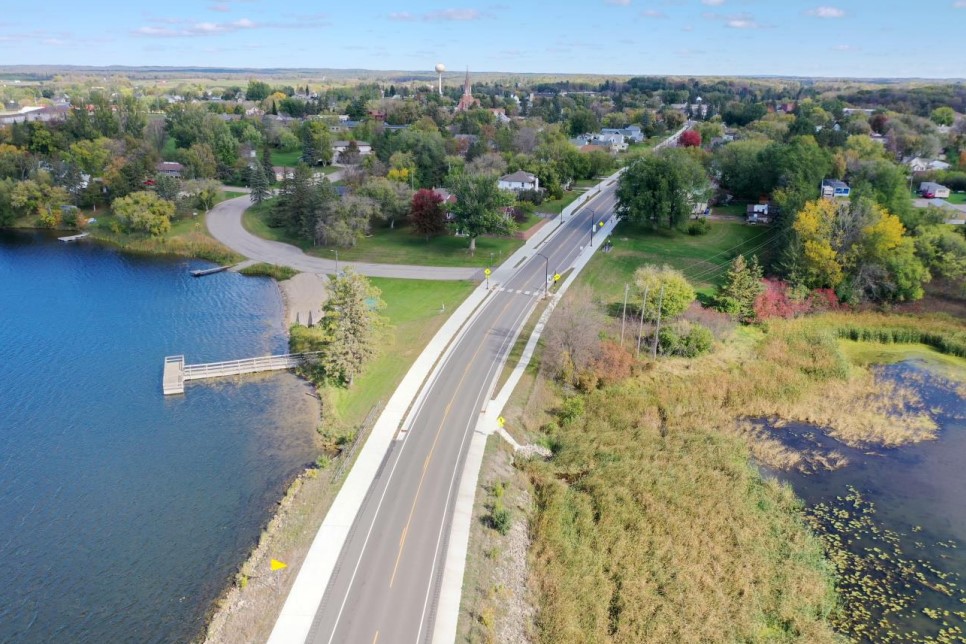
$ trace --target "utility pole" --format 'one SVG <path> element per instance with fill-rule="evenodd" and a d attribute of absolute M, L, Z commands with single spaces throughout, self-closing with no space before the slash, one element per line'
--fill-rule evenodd
<path fill-rule="evenodd" d="M 657 312 L 656 326 L 652 351 L 652 357 L 656 359 L 659 337 L 661 318 L 661 309 L 663 305 L 664 285 L 662 284 Z"/>
<path fill-rule="evenodd" d="M 545 259 L 545 280 L 544 284 L 545 288 L 545 292 L 544 297 L 548 296 L 549 280 L 549 258 L 541 253 L 536 253 L 536 255 Z"/>
<path fill-rule="evenodd" d="M 648 293 L 648 287 L 645 287 L 644 296 L 643 296 L 640 314 L 639 329 L 637 347 L 636 357 L 640 357 L 640 351 L 643 335 L 643 325 L 644 313 L 646 306 L 647 297 Z"/>
<path fill-rule="evenodd" d="M 620 342 L 620 346 L 623 347 L 624 341 L 624 335 L 626 319 L 626 315 L 627 301 L 629 289 L 629 284 L 625 283 L 624 297 L 622 315 L 621 337 Z"/>

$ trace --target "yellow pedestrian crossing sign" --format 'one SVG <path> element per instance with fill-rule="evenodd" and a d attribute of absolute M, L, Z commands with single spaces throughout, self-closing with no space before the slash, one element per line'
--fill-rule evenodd
<path fill-rule="evenodd" d="M 561 275 L 559 273 L 555 273 L 553 277 L 553 281 L 556 282 L 560 280 L 561 279 Z"/>
<path fill-rule="evenodd" d="M 487 268 L 484 271 L 484 275 L 488 277 L 491 275 L 491 269 Z"/>
<path fill-rule="evenodd" d="M 270 567 L 272 571 L 275 571 L 287 568 L 287 564 L 275 559 L 270 559 Z"/>
<path fill-rule="evenodd" d="M 503 427 L 505 424 L 505 418 L 501 416 L 497 419 L 498 426 Z"/>

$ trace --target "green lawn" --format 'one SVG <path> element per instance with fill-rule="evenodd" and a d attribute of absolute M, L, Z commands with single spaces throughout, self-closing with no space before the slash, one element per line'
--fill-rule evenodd
<path fill-rule="evenodd" d="M 959 205 L 966 204 L 966 193 L 960 192 L 953 192 L 947 199 L 948 202 L 954 204 Z"/>
<path fill-rule="evenodd" d="M 614 249 L 608 253 L 598 252 L 586 268 L 581 278 L 605 303 L 621 300 L 625 283 L 631 282 L 636 268 L 646 263 L 667 264 L 684 272 L 701 295 L 708 296 L 712 294 L 716 285 L 723 277 L 728 264 L 738 252 L 757 254 L 761 260 L 773 246 L 770 242 L 775 233 L 772 229 L 722 221 L 711 221 L 711 232 L 702 236 L 691 236 L 678 231 L 649 231 L 621 223 L 611 237 Z"/>
<path fill-rule="evenodd" d="M 388 329 L 379 354 L 356 379 L 351 389 L 332 389 L 331 394 L 341 423 L 347 426 L 356 426 L 361 423 L 374 405 L 386 402 L 421 351 L 451 313 L 473 290 L 476 284 L 468 281 L 431 281 L 382 278 L 370 278 L 371 282 L 380 289 L 387 306 L 383 313 L 388 316 L 392 328 Z"/>
<path fill-rule="evenodd" d="M 291 244 L 303 249 L 307 254 L 334 259 L 337 251 L 339 260 L 436 266 L 467 266 L 484 267 L 499 264 L 523 244 L 522 240 L 505 237 L 482 237 L 477 240 L 477 251 L 471 256 L 468 249 L 469 239 L 447 235 L 426 240 L 409 232 L 406 226 L 398 226 L 394 229 L 380 227 L 374 230 L 371 236 L 363 239 L 352 249 L 315 247 L 303 240 L 296 238 L 282 229 L 269 227 L 265 222 L 269 201 L 260 206 L 249 208 L 245 213 L 243 220 L 245 228 L 260 237 Z"/>
<path fill-rule="evenodd" d="M 731 204 L 727 205 L 720 205 L 712 207 L 712 214 L 716 215 L 738 217 L 743 219 L 746 215 L 747 208 L 745 204 Z"/>
<path fill-rule="evenodd" d="M 560 214 L 562 210 L 568 206 L 585 193 L 583 190 L 574 190 L 569 192 L 565 192 L 562 198 L 557 200 L 547 200 L 537 207 L 537 211 L 544 213 L 555 214 Z"/>
<path fill-rule="evenodd" d="M 283 152 L 276 150 L 271 150 L 271 161 L 273 166 L 282 167 L 296 167 L 301 157 L 301 150 L 298 150 L 290 152 Z"/>

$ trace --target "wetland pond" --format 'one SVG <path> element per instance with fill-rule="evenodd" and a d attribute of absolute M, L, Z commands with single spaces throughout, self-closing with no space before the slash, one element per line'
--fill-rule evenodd
<path fill-rule="evenodd" d="M 789 483 L 805 504 L 805 517 L 823 541 L 838 579 L 841 606 L 832 621 L 838 630 L 858 642 L 966 642 L 966 406 L 961 395 L 963 387 L 941 378 L 921 360 L 909 360 L 877 368 L 881 376 L 914 388 L 940 428 L 936 439 L 896 448 L 848 447 L 814 426 L 791 423 L 765 429 L 787 446 L 806 452 L 843 455 L 848 463 L 833 471 L 776 471 L 763 468 L 763 473 Z"/>

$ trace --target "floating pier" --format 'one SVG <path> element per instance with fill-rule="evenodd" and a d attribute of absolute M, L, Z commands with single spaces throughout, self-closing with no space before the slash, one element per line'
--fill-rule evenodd
<path fill-rule="evenodd" d="M 189 365 L 185 363 L 184 355 L 165 357 L 163 379 L 163 395 L 184 394 L 184 383 L 188 381 L 208 379 L 295 368 L 306 358 L 317 353 L 284 354 L 237 360 Z"/>
<path fill-rule="evenodd" d="M 77 234 L 72 236 L 58 237 L 59 241 L 67 243 L 74 242 L 89 236 L 89 233 L 83 233 Z"/>

